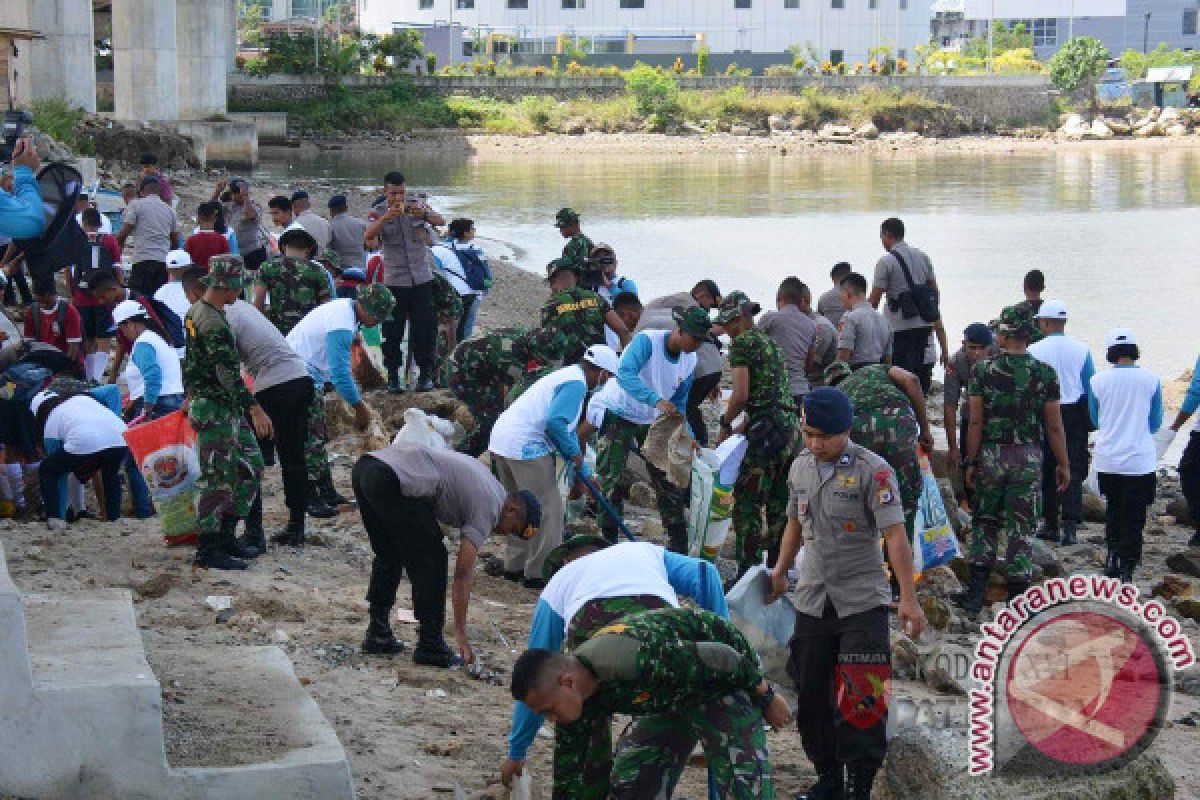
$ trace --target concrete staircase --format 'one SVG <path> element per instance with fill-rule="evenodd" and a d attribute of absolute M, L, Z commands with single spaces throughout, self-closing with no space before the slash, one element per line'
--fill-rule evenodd
<path fill-rule="evenodd" d="M 208 675 L 233 674 L 254 680 L 256 695 L 265 698 L 247 725 L 269 714 L 272 729 L 287 731 L 290 748 L 272 761 L 242 766 L 170 767 L 165 754 L 161 688 L 146 660 L 129 592 L 122 590 L 81 591 L 63 595 L 21 594 L 10 578 L 0 544 L 0 794 L 44 800 L 138 800 L 156 798 L 195 800 L 274 799 L 353 800 L 354 789 L 346 754 L 322 712 L 297 681 L 288 658 L 276 647 L 204 648 L 188 654 L 196 670 L 207 670 Z M 222 723 L 239 725 L 236 713 L 214 707 Z"/>

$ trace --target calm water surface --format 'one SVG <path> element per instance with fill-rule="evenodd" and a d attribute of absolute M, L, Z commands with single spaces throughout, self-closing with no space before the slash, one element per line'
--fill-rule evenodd
<path fill-rule="evenodd" d="M 797 274 L 819 293 L 829 286 L 828 269 L 841 259 L 868 275 L 882 251 L 876 234 L 881 219 L 901 215 L 909 229 L 908 240 L 931 255 L 944 293 L 944 312 L 953 342 L 966 323 L 993 318 L 1002 306 L 1019 300 L 1022 274 L 1035 267 L 1047 272 L 1048 296 L 1064 299 L 1072 314 L 1069 331 L 1086 340 L 1101 363 L 1104 332 L 1117 325 L 1133 327 L 1142 341 L 1143 363 L 1169 379 L 1192 365 L 1200 348 L 1200 276 L 1195 251 L 1200 231 L 1200 150 L 1174 151 L 1066 151 L 1031 155 L 857 156 L 704 154 L 695 156 L 513 155 L 511 159 L 422 158 L 331 152 L 263 164 L 259 174 L 272 180 L 319 181 L 350 186 L 376 186 L 387 169 L 402 169 L 411 186 L 429 192 L 444 213 L 473 217 L 481 236 L 513 244 L 525 266 L 535 269 L 560 254 L 563 241 L 552 224 L 555 210 L 567 204 L 582 213 L 589 237 L 615 245 L 623 272 L 637 280 L 644 298 L 686 289 L 702 277 L 713 277 L 724 290 L 739 288 L 770 307 L 780 278 Z"/>

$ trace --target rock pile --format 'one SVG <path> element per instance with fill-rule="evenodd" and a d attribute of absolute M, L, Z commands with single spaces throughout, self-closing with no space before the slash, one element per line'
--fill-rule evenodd
<path fill-rule="evenodd" d="M 1171 137 L 1185 136 L 1195 131 L 1200 124 L 1200 109 L 1182 109 L 1170 107 L 1163 109 L 1153 108 L 1148 111 L 1136 108 L 1123 118 L 1101 115 L 1089 121 L 1078 113 L 1067 114 L 1063 119 L 1057 135 L 1068 140 L 1107 139 L 1119 136 L 1132 136 L 1136 138 Z"/>

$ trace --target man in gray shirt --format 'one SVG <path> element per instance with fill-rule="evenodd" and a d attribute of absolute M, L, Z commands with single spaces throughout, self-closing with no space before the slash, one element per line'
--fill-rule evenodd
<path fill-rule="evenodd" d="M 845 313 L 840 323 L 837 344 L 837 360 L 847 362 L 855 369 L 871 364 L 890 362 L 892 354 L 892 333 L 886 320 L 866 300 L 866 279 L 853 271 L 842 280 L 842 300 Z"/>
<path fill-rule="evenodd" d="M 541 520 L 541 507 L 530 491 L 507 493 L 491 471 L 476 459 L 451 450 L 399 442 L 362 456 L 353 468 L 352 486 L 374 556 L 367 595 L 370 611 L 363 651 L 369 654 L 395 654 L 403 651 L 404 645 L 395 639 L 388 620 L 402 575 L 407 575 L 412 586 L 413 612 L 418 622 L 418 641 L 413 657 L 414 663 L 445 668 L 475 660 L 465 629 L 478 551 L 492 535 L 533 538 Z M 451 589 L 456 642 L 462 657 L 457 656 L 443 639 L 448 559 L 441 524 L 461 529 L 461 536 Z"/>
<path fill-rule="evenodd" d="M 240 299 L 224 308 L 227 321 L 233 331 L 241 361 L 254 381 L 253 391 L 255 398 L 271 420 L 274 434 L 273 441 L 282 473 L 285 503 L 289 511 L 288 526 L 272 538 L 276 543 L 299 547 L 305 541 L 305 516 L 311 499 L 305 460 L 305 447 L 309 434 L 310 404 L 319 401 L 304 361 L 294 352 L 275 325 L 253 306 Z M 260 552 L 266 552 L 267 546 L 262 520 L 262 501 L 260 492 L 246 520 L 243 544 L 258 547 Z M 194 304 L 204 294 L 206 270 L 194 267 L 184 272 L 182 282 L 189 301 Z"/>
<path fill-rule="evenodd" d="M 845 311 L 842 305 L 840 284 L 842 279 L 853 271 L 849 262 L 840 262 L 832 268 L 830 275 L 833 283 L 833 287 L 821 295 L 818 301 L 817 313 L 828 319 L 835 329 L 838 325 Z"/>
<path fill-rule="evenodd" d="M 366 228 L 365 239 L 381 239 L 383 250 L 384 281 L 396 300 L 392 318 L 383 322 L 383 353 L 388 376 L 388 390 L 395 395 L 402 392 L 399 374 L 404 365 L 402 344 L 406 328 L 411 318 L 410 349 L 421 374 L 416 387 L 418 391 L 431 391 L 434 385 L 436 320 L 434 311 L 432 257 L 423 227 L 426 223 L 437 226 L 445 224 L 444 218 L 418 199 L 407 195 L 404 175 L 391 171 L 384 177 L 384 191 L 387 202 L 386 211 Z"/>
<path fill-rule="evenodd" d="M 810 389 L 807 373 L 812 366 L 815 355 L 813 348 L 816 334 L 816 325 L 800 308 L 808 288 L 798 278 L 788 277 L 780 284 L 776 296 L 777 310 L 763 315 L 758 322 L 758 327 L 769 335 L 782 350 L 789 377 L 790 390 L 799 408 Z"/>
<path fill-rule="evenodd" d="M 251 199 L 247 182 L 242 179 L 234 179 L 227 184 L 223 181 L 217 183 L 212 197 L 212 201 L 221 201 L 226 222 L 233 230 L 237 238 L 238 250 L 242 257 L 247 271 L 256 271 L 267 259 L 267 239 L 262 220 L 263 213 L 261 205 Z M 228 185 L 229 200 L 221 199 Z"/>
<path fill-rule="evenodd" d="M 181 247 L 180 226 L 174 210 L 162 200 L 159 194 L 159 178 L 152 176 L 144 177 L 139 185 L 139 197 L 129 204 L 123 214 L 123 225 L 115 237 L 119 246 L 123 248 L 130 235 L 134 237 L 131 259 L 132 267 L 128 281 L 128 288 L 151 296 L 168 281 L 166 262 L 168 251 Z"/>
<path fill-rule="evenodd" d="M 331 239 L 331 230 L 329 221 L 312 211 L 310 195 L 304 190 L 298 190 L 291 196 L 292 208 L 295 221 L 317 240 L 319 254 L 329 247 Z"/>
<path fill-rule="evenodd" d="M 925 354 L 931 333 L 936 329 L 941 349 L 941 362 L 944 367 L 949 354 L 945 334 L 941 326 L 928 322 L 919 314 L 906 315 L 901 303 L 902 297 L 911 293 L 911 286 L 921 287 L 926 286 L 936 291 L 937 284 L 932 263 L 924 252 L 904 242 L 905 228 L 901 219 L 889 218 L 881 224 L 880 239 L 887 254 L 878 260 L 874 273 L 869 304 L 878 310 L 882 298 L 888 299 L 885 313 L 892 332 L 893 364 L 919 376 L 924 391 L 929 392 L 932 372 L 932 364 L 926 364 Z M 911 275 L 911 285 L 903 272 L 902 261 Z"/>
<path fill-rule="evenodd" d="M 329 223 L 331 236 L 330 245 L 339 255 L 343 269 L 364 268 L 366 263 L 365 236 L 367 222 L 349 214 L 347 197 L 343 194 L 331 196 L 328 205 L 330 217 Z"/>

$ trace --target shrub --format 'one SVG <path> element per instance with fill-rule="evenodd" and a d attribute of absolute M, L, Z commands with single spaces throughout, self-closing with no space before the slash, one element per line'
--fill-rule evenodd
<path fill-rule="evenodd" d="M 697 63 L 696 70 L 699 75 L 703 76 L 707 74 L 708 70 L 710 52 L 707 46 L 702 46 L 697 53 Z"/>
<path fill-rule="evenodd" d="M 437 67 L 437 57 L 435 53 L 431 52 L 427 52 L 425 55 L 425 62 L 427 74 L 431 75 L 435 74 Z"/>
<path fill-rule="evenodd" d="M 533 129 L 539 132 L 545 132 L 551 128 L 551 123 L 558 110 L 558 104 L 553 97 L 543 96 L 526 96 L 522 98 L 517 107 L 519 113 L 529 122 Z"/>
<path fill-rule="evenodd" d="M 627 91 L 633 98 L 638 113 L 649 121 L 652 127 L 659 129 L 663 128 L 679 109 L 679 87 L 675 79 L 639 62 L 624 75 Z"/>
<path fill-rule="evenodd" d="M 1095 80 L 1104 72 L 1109 56 L 1108 51 L 1098 39 L 1087 37 L 1073 37 L 1054 56 L 1050 62 L 1050 77 L 1055 87 L 1066 94 L 1071 94 L 1087 89 L 1094 110 L 1096 103 Z"/>
<path fill-rule="evenodd" d="M 72 107 L 62 98 L 42 98 L 32 102 L 31 109 L 34 127 L 76 152 L 88 150 L 91 143 L 83 141 L 78 135 L 78 130 L 87 113 L 80 109 Z"/>

